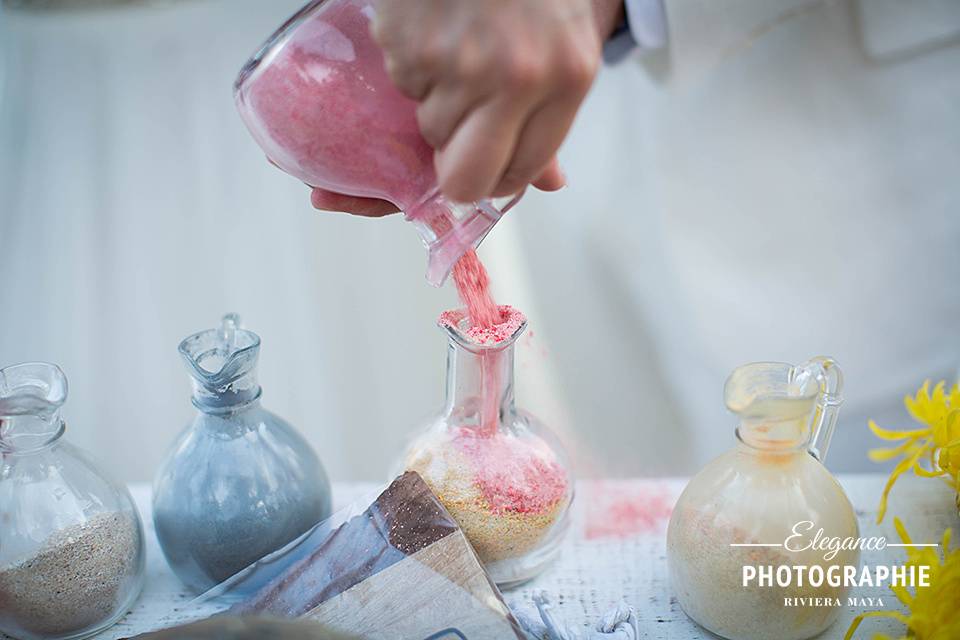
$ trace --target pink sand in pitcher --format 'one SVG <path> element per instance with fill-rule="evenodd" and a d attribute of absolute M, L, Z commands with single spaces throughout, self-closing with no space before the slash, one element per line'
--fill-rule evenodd
<path fill-rule="evenodd" d="M 238 81 L 246 88 L 242 95 L 242 114 L 250 118 L 251 131 L 275 164 L 310 185 L 345 194 L 386 199 L 408 212 L 436 187 L 432 149 L 420 135 L 415 113 L 416 104 L 395 89 L 385 70 L 382 53 L 370 34 L 368 12 L 358 3 L 341 3 L 299 23 L 290 33 L 288 41 L 246 78 Z"/>
<path fill-rule="evenodd" d="M 250 132 L 275 165 L 309 185 L 352 196 L 379 198 L 392 202 L 414 223 L 429 252 L 428 281 L 439 286 L 459 257 L 478 244 L 502 214 L 490 201 L 457 204 L 440 195 L 433 161 L 434 151 L 421 135 L 416 117 L 416 103 L 399 93 L 386 73 L 382 53 L 369 32 L 373 8 L 369 0 L 330 0 L 309 5 L 284 25 L 242 69 L 234 90 L 239 112 Z"/>

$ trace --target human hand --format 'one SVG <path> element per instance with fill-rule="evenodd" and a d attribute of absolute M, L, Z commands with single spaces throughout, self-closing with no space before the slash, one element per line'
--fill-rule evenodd
<path fill-rule="evenodd" d="M 379 0 L 371 32 L 383 50 L 387 71 L 401 92 L 418 102 L 417 117 L 424 138 L 436 149 L 435 162 L 441 192 L 456 201 L 471 201 L 516 193 L 529 184 L 546 191 L 559 190 L 566 182 L 555 156 L 598 69 L 602 43 L 624 15 L 621 0 Z M 311 201 L 316 208 L 346 211 L 367 216 L 379 216 L 396 211 L 396 207 L 384 201 L 352 197 L 315 189 Z"/>
<path fill-rule="evenodd" d="M 399 212 L 398 208 L 391 202 L 379 199 L 350 196 L 313 187 L 311 195 L 311 204 L 317 209 L 329 211 L 341 211 L 364 217 L 380 217 Z M 545 171 L 531 184 L 544 191 L 555 191 L 560 189 L 566 184 L 564 176 L 555 158 Z"/>

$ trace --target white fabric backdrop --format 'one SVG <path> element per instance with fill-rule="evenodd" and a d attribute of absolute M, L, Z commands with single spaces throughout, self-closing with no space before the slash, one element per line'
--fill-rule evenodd
<path fill-rule="evenodd" d="M 884 67 L 865 62 L 855 46 L 850 6 L 836 2 L 788 23 L 706 73 L 687 73 L 689 57 L 709 58 L 695 19 L 668 3 L 675 70 L 666 76 L 633 60 L 603 72 L 561 155 L 572 184 L 558 195 L 532 194 L 496 228 L 483 247 L 499 299 L 527 311 L 534 336 L 520 341 L 519 401 L 566 433 L 585 473 L 642 475 L 691 472 L 734 440 L 720 394 L 729 369 L 752 359 L 800 360 L 827 351 L 848 370 L 848 404 L 831 467 L 865 469 L 865 415 L 898 420 L 900 396 L 925 377 L 950 375 L 960 360 L 960 269 L 957 167 L 960 163 L 956 84 L 936 81 L 958 62 L 956 46 Z M 300 4 L 297 0 L 272 2 L 206 0 L 165 6 L 69 13 L 10 13 L 3 41 L 11 73 L 0 111 L 0 363 L 45 359 L 61 363 L 70 378 L 69 436 L 98 454 L 123 480 L 150 479 L 168 443 L 191 417 L 188 379 L 175 350 L 180 339 L 235 309 L 263 339 L 261 375 L 265 404 L 304 431 L 336 479 L 383 478 L 409 432 L 441 404 L 445 344 L 433 319 L 455 300 L 450 288 L 437 292 L 423 282 L 424 255 L 413 233 L 399 218 L 373 222 L 311 211 L 304 187 L 267 165 L 234 112 L 230 90 L 235 71 L 263 38 Z M 729 19 L 747 32 L 756 17 L 742 1 L 743 13 Z M 795 49 L 816 33 L 819 47 L 799 53 Z"/>

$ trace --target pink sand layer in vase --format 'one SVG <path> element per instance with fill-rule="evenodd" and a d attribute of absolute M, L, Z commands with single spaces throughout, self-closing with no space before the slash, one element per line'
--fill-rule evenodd
<path fill-rule="evenodd" d="M 455 435 L 454 444 L 472 463 L 476 472 L 474 481 L 493 513 L 502 514 L 509 512 L 525 514 L 543 513 L 553 508 L 565 497 L 568 482 L 566 473 L 544 441 L 532 434 L 522 438 L 508 433 L 498 432 L 491 436 L 485 435 L 472 428 L 462 427 Z"/>

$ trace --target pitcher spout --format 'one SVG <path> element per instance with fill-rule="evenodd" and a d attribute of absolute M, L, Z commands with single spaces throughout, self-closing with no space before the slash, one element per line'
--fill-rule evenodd
<path fill-rule="evenodd" d="M 826 357 L 818 357 L 800 365 L 770 362 L 748 364 L 737 368 L 728 379 L 725 386 L 725 401 L 728 409 L 739 417 L 738 436 L 742 442 L 754 448 L 784 450 L 805 449 L 821 462 L 825 457 L 835 428 L 842 397 L 842 374 L 835 361 Z"/>
<path fill-rule="evenodd" d="M 191 373 L 194 390 L 192 401 L 195 406 L 202 411 L 215 413 L 235 410 L 260 398 L 261 390 L 256 377 L 256 367 L 259 355 L 260 339 L 255 333 L 241 328 L 239 314 L 229 313 L 222 318 L 220 327 L 199 332 L 188 337 L 179 344 L 179 351 Z"/>

